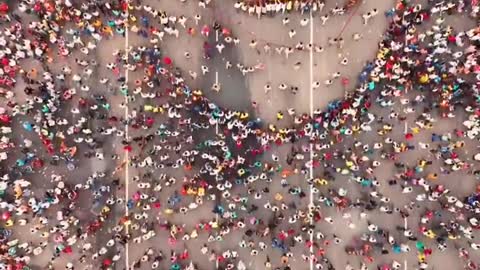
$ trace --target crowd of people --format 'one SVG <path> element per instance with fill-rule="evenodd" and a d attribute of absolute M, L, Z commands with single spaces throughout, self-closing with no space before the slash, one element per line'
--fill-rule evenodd
<path fill-rule="evenodd" d="M 311 12 L 316 14 L 322 12 L 325 6 L 325 0 L 237 0 L 234 5 L 235 9 L 246 12 L 250 15 L 255 15 L 259 18 L 264 15 L 271 16 L 278 14 L 283 14 L 292 12 L 309 13 Z M 350 0 L 340 7 L 338 4 L 329 11 L 333 15 L 344 15 L 348 11 L 359 5 L 362 2 L 359 0 Z"/>
<path fill-rule="evenodd" d="M 65 0 L 22 0 L 1 8 L 0 59 L 0 269 L 135 269 L 205 269 L 192 254 L 199 252 L 220 269 L 256 269 L 248 263 L 259 257 L 264 258 L 263 267 L 269 269 L 334 269 L 346 261 L 346 269 L 400 269 L 404 262 L 384 260 L 389 256 L 415 254 L 417 262 L 408 261 L 409 267 L 432 269 L 429 264 L 432 253 L 455 252 L 460 258 L 456 269 L 478 269 L 476 258 L 480 245 L 475 236 L 480 228 L 480 200 L 478 139 L 480 135 L 480 67 L 479 63 L 480 31 L 477 23 L 472 29 L 458 30 L 446 23 L 447 16 L 460 16 L 478 22 L 479 6 L 477 1 L 429 1 L 427 6 L 400 0 L 386 15 L 391 19 L 375 56 L 358 75 L 358 84 L 340 100 L 330 102 L 326 108 L 317 108 L 310 114 L 289 109 L 277 113 L 277 122 L 267 123 L 257 116 L 255 110 L 238 111 L 220 106 L 206 96 L 202 89 L 190 89 L 180 70 L 162 48 L 160 40 L 199 33 L 207 40 L 211 28 L 221 33 L 213 48 L 235 46 L 235 31 L 214 21 L 201 25 L 202 17 L 173 16 L 139 1 Z M 296 9 L 322 11 L 324 1 L 260 1 L 260 14 Z M 326 234 L 322 226 L 338 223 L 328 209 L 333 209 L 355 229 L 366 223 L 366 230 L 352 239 L 343 239 L 337 234 Z M 108 42 L 125 40 L 129 34 L 145 38 L 149 44 L 109 50 L 114 60 L 96 53 Z M 349 259 L 336 263 L 327 252 L 333 244 L 343 244 Z M 411 224 L 392 228 L 372 220 L 376 214 L 386 219 L 409 219 Z M 465 186 L 472 177 L 476 182 L 466 195 L 457 192 L 450 187 Z M 383 179 L 375 174 L 390 164 L 393 168 L 392 178 Z M 233 7 L 252 13 L 250 3 L 239 1 Z M 438 126 L 452 120 L 460 124 L 437 132 Z M 341 15 L 349 10 L 337 7 L 323 13 Z M 203 58 L 208 61 L 217 54 L 209 49 Z M 395 190 L 400 196 L 387 196 L 385 189 Z M 199 6 L 207 8 L 211 1 L 199 0 Z M 310 48 L 320 51 L 323 45 L 302 45 Z M 362 196 L 348 191 L 352 183 Z M 205 242 L 192 248 L 188 243 L 201 240 Z M 288 47 L 276 46 L 281 55 Z M 328 41 L 340 47 L 343 40 Z M 406 204 L 396 202 L 398 198 L 408 200 Z M 242 240 L 229 246 L 233 238 Z M 448 177 L 449 185 L 442 183 Z"/>
<path fill-rule="evenodd" d="M 243 0 L 238 0 L 234 5 L 235 9 L 240 10 L 246 12 L 250 15 L 256 14 L 259 18 L 263 15 L 272 15 L 294 11 L 298 11 L 302 13 L 315 12 L 321 12 L 325 5 L 325 1 L 321 0 L 286 0 L 282 1 L 274 0 L 247 1 Z"/>

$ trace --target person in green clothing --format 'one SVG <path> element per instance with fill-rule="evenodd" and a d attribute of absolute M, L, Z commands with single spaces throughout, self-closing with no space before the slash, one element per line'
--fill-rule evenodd
<path fill-rule="evenodd" d="M 176 263 L 175 263 L 170 266 L 170 270 L 181 270 L 181 268 L 180 264 Z"/>
<path fill-rule="evenodd" d="M 418 252 L 423 252 L 425 248 L 425 246 L 423 242 L 421 241 L 417 241 L 416 244 L 416 248 L 420 251 Z"/>

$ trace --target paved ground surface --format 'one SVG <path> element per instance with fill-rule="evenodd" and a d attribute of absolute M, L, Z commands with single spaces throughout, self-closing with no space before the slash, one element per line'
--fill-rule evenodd
<path fill-rule="evenodd" d="M 376 7 L 381 14 L 392 7 L 394 1 L 372 1 L 366 0 L 356 12 L 330 18 L 325 25 L 321 24 L 320 13 L 311 18 L 308 14 L 290 14 L 272 17 L 264 17 L 260 19 L 235 11 L 230 3 L 215 1 L 211 3 L 211 9 L 199 9 L 193 1 L 183 4 L 171 2 L 152 3 L 170 14 L 192 16 L 199 14 L 203 17 L 200 24 L 216 21 L 222 25 L 231 29 L 233 34 L 241 39 L 240 44 L 231 48 L 226 48 L 221 54 L 214 52 L 212 58 L 207 60 L 200 57 L 204 38 L 192 37 L 167 40 L 163 43 L 164 52 L 175 60 L 175 64 L 185 72 L 191 70 L 201 74 L 201 65 L 208 66 L 210 71 L 206 76 L 200 76 L 194 80 L 186 80 L 192 87 L 203 89 L 207 96 L 222 106 L 253 111 L 259 117 L 267 122 L 274 122 L 277 111 L 293 108 L 298 112 L 309 113 L 309 107 L 323 108 L 333 100 L 341 98 L 355 85 L 356 79 L 364 64 L 375 56 L 378 43 L 381 39 L 387 25 L 387 19 L 383 16 L 378 16 L 370 21 L 369 25 L 363 25 L 360 15 Z M 359 213 L 352 212 L 352 217 L 347 219 L 341 218 L 342 214 L 331 208 L 325 208 L 324 214 L 337 220 L 333 226 L 325 225 L 317 226 L 315 229 L 325 234 L 334 233 L 344 240 L 342 244 L 331 247 L 327 253 L 337 269 L 342 269 L 348 261 L 357 266 L 356 258 L 345 259 L 343 252 L 345 246 L 353 237 L 357 237 L 366 231 L 367 221 L 357 222 Z M 311 43 L 324 48 L 323 52 L 313 54 L 312 63 L 308 51 L 294 53 L 287 58 L 275 52 L 275 48 L 284 47 L 294 47 L 298 42 Z M 438 254 L 430 260 L 433 269 L 456 269 L 460 264 L 456 252 Z M 391 229 L 405 223 L 397 214 L 393 218 L 375 214 L 368 217 L 369 221 Z M 211 213 L 208 206 L 190 214 L 186 220 L 182 218 L 177 221 L 195 224 L 198 220 L 206 220 Z M 236 249 L 243 235 L 235 234 L 226 241 L 215 243 L 213 247 L 217 250 Z M 412 199 L 399 194 L 397 189 L 392 189 L 386 186 L 382 192 L 393 199 L 393 204 L 400 207 Z M 457 186 L 446 178 L 439 181 L 462 194 L 468 193 L 474 185 L 474 179 L 464 179 L 465 185 Z M 407 257 L 400 255 L 381 258 L 387 264 L 392 258 L 402 262 L 406 261 L 405 269 L 414 269 L 416 265 L 415 253 Z M 241 258 L 248 263 L 249 269 L 262 269 L 265 257 L 259 256 L 252 260 L 247 252 L 241 252 Z M 341 76 L 350 79 L 350 84 L 345 88 L 338 79 L 333 85 L 325 86 L 323 82 L 331 77 L 334 72 L 340 72 Z M 377 178 L 386 180 L 392 177 L 393 164 L 386 164 L 376 171 Z M 475 24 L 467 18 L 450 17 L 451 23 L 456 27 L 467 29 Z M 263 69 L 244 75 L 235 67 L 237 62 L 247 67 L 263 64 Z M 301 249 L 294 259 L 292 265 L 293 269 L 309 269 L 309 264 L 300 259 Z M 346 42 L 342 49 L 328 45 L 328 38 L 342 36 Z M 299 92 L 294 95 L 289 90 L 283 91 L 277 88 L 282 83 L 299 87 Z M 313 19 L 313 28 L 309 24 L 304 27 L 299 26 L 299 21 L 304 18 Z M 356 183 L 346 187 L 351 194 L 360 193 Z M 321 81 L 321 86 L 310 93 L 311 81 Z M 208 90 L 218 81 L 222 89 L 219 93 Z M 214 263 L 199 259 L 199 264 L 207 268 L 212 267 Z M 303 179 L 299 179 L 292 183 L 308 189 Z M 197 57 L 186 60 L 183 55 L 187 50 Z M 453 123 L 440 123 L 439 128 L 451 129 Z M 361 33 L 364 37 L 358 41 L 353 40 L 353 33 Z M 348 57 L 349 63 L 346 67 L 339 63 L 344 57 Z M 353 230 L 347 227 L 350 219 L 358 226 Z M 332 1 L 328 1 L 324 13 L 336 4 Z M 293 38 L 289 38 L 288 31 L 293 28 L 297 33 Z M 267 253 L 272 258 L 282 255 L 275 251 Z M 254 50 L 249 46 L 251 39 L 258 43 Z M 404 127 L 398 127 L 396 134 L 402 137 Z M 264 47 L 268 43 L 271 47 L 271 52 L 265 54 Z M 265 84 L 271 84 L 272 90 L 265 94 Z M 229 71 L 225 67 L 226 61 L 230 61 L 233 66 Z M 284 27 L 282 19 L 289 17 L 290 23 Z M 202 243 L 201 240 L 192 242 L 191 248 Z M 419 219 L 415 214 L 408 219 L 414 222 Z M 294 64 L 301 62 L 301 68 L 295 71 Z M 258 103 L 258 109 L 251 108 L 252 101 Z M 214 43 L 215 35 L 211 34 L 208 41 Z M 345 187 L 343 179 L 337 179 L 340 186 Z M 131 257 L 138 256 L 135 251 L 131 251 Z M 276 153 L 287 153 L 280 148 Z M 403 157 L 407 160 L 417 160 L 410 157 Z M 314 77 L 310 78 L 310 69 Z M 273 185 L 272 193 L 276 190 Z"/>
<path fill-rule="evenodd" d="M 393 1 L 382 1 L 380 6 L 376 1 L 367 1 L 353 14 L 334 17 L 322 26 L 319 13 L 313 19 L 313 29 L 308 25 L 301 28 L 299 23 L 302 18 L 311 18 L 307 15 L 293 14 L 258 19 L 236 11 L 230 3 L 214 1 L 208 9 L 199 9 L 194 0 L 184 4 L 172 2 L 168 4 L 153 1 L 148 3 L 170 14 L 192 16 L 199 14 L 203 17 L 200 24 L 211 24 L 215 21 L 230 29 L 234 35 L 240 38 L 240 44 L 231 48 L 227 48 L 220 54 L 215 51 L 211 59 L 206 60 L 201 57 L 201 50 L 205 37 L 183 37 L 166 39 L 162 47 L 165 52 L 186 75 L 189 70 L 196 71 L 199 75 L 195 80 L 186 80 L 191 87 L 204 89 L 206 95 L 221 106 L 254 112 L 265 122 L 274 122 L 277 111 L 293 108 L 302 113 L 308 113 L 311 105 L 316 108 L 324 108 L 330 101 L 343 97 L 346 89 L 338 80 L 332 85 L 327 87 L 322 84 L 338 71 L 351 80 L 351 86 L 356 81 L 355 77 L 365 62 L 375 56 L 377 45 L 386 27 L 386 18 L 380 15 L 368 25 L 363 25 L 360 14 L 377 7 L 381 13 L 393 5 Z M 287 58 L 275 52 L 275 48 L 284 47 L 294 47 L 298 42 L 311 43 L 310 30 L 313 30 L 313 44 L 324 47 L 324 52 L 314 54 L 312 64 L 308 51 L 294 53 Z M 177 224 L 187 221 L 187 226 L 192 226 L 199 221 L 207 220 L 211 208 L 206 207 L 188 214 L 188 218 L 179 218 Z M 229 236 L 227 240 L 213 244 L 215 250 L 238 249 L 238 242 L 243 238 L 241 233 Z M 264 254 L 251 260 L 247 251 L 240 251 L 241 257 L 251 269 L 261 269 L 265 260 Z M 336 266 L 340 267 L 347 262 L 343 260 L 343 244 L 329 251 Z M 309 269 L 310 265 L 299 258 L 307 250 L 297 250 L 291 266 L 295 269 Z M 328 46 L 328 38 L 338 36 L 343 29 L 342 36 L 345 40 L 344 49 L 339 49 L 335 46 Z M 248 67 L 263 64 L 264 68 L 244 76 L 236 66 L 238 63 Z M 347 229 L 334 227 L 333 232 L 345 239 L 355 236 L 355 232 Z M 294 96 L 289 89 L 282 91 L 277 88 L 282 83 L 298 87 L 299 91 Z M 321 82 L 322 86 L 310 95 L 311 80 Z M 138 258 L 144 250 L 131 248 L 129 255 L 133 258 Z M 307 192 L 308 186 L 300 176 L 291 183 L 301 185 Z M 218 79 L 222 89 L 219 93 L 209 90 Z M 201 65 L 208 66 L 210 71 L 206 76 L 201 76 Z M 352 37 L 353 33 L 363 33 L 363 38 L 359 41 L 353 41 Z M 346 55 L 351 63 L 345 67 L 339 63 Z M 277 250 L 267 253 L 272 259 L 281 255 Z M 215 264 L 200 260 L 198 264 L 208 268 Z M 294 38 L 289 38 L 288 31 L 293 28 L 298 32 Z M 185 60 L 184 51 L 190 51 L 194 57 Z M 269 83 L 273 88 L 269 93 L 265 93 L 264 86 Z M 271 53 L 265 53 L 263 47 L 268 43 L 271 47 Z M 336 4 L 331 1 L 325 8 L 324 14 Z M 192 242 L 191 247 L 199 246 L 204 238 Z M 291 18 L 288 26 L 282 25 L 282 18 Z M 252 49 L 249 44 L 252 39 L 257 41 L 256 49 Z M 270 188 L 273 195 L 280 188 L 278 184 Z M 207 40 L 213 44 L 216 38 L 213 32 Z M 136 44 L 138 38 L 130 36 L 129 44 Z M 301 68 L 294 71 L 294 64 L 301 61 Z M 225 61 L 230 61 L 233 67 L 227 70 Z M 321 231 L 330 232 L 333 228 L 316 228 Z M 252 101 L 258 103 L 258 109 L 251 108 Z M 338 219 L 341 214 L 334 211 L 330 213 Z M 366 224 L 359 224 L 358 233 L 364 231 L 361 226 Z M 279 149 L 277 153 L 286 153 L 287 149 Z M 391 220 L 392 225 L 402 221 Z M 310 68 L 314 74 L 310 79 Z M 267 211 L 260 215 L 270 215 Z M 262 199 L 260 206 L 266 201 Z M 198 258 L 205 257 L 200 254 Z"/>

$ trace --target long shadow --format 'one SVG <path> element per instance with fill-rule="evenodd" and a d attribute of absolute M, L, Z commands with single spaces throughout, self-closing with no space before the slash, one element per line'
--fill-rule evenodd
<path fill-rule="evenodd" d="M 215 35 L 214 33 L 209 36 L 207 42 L 210 49 L 204 51 L 209 54 L 209 59 L 204 58 L 203 65 L 208 66 L 211 71 L 202 77 L 202 81 L 199 83 L 204 94 L 208 99 L 222 110 L 230 110 L 248 112 L 251 119 L 256 119 L 255 111 L 251 103 L 251 95 L 247 81 L 239 71 L 234 68 L 226 71 L 224 59 L 228 59 L 233 63 L 239 62 L 240 57 L 240 53 L 237 47 L 232 46 L 224 49 L 221 55 L 215 48 Z M 250 136 L 244 141 L 242 149 L 238 149 L 234 141 L 227 135 L 225 141 L 232 154 L 233 159 L 240 154 L 245 157 L 246 149 L 253 148 L 260 148 L 256 139 Z M 199 129 L 198 132 L 193 132 L 193 139 L 197 144 L 216 137 L 216 131 L 214 125 L 206 129 Z M 218 183 L 234 177 L 231 173 L 225 173 L 222 180 L 218 181 L 209 175 L 205 175 L 205 179 L 210 185 L 214 186 Z M 218 72 L 218 80 L 221 85 L 222 90 L 218 93 L 210 89 L 215 82 L 216 72 Z M 216 196 L 216 205 L 222 205 L 222 196 L 220 191 L 215 189 L 214 193 Z M 192 121 L 199 122 L 202 117 L 194 111 L 191 113 Z M 218 133 L 223 136 L 227 127 L 220 123 L 218 129 Z M 247 159 L 245 164 L 252 164 L 253 159 Z M 201 167 L 205 164 L 196 164 L 196 167 Z M 236 132 L 236 129 L 229 132 Z M 216 156 L 221 156 L 221 154 L 216 154 Z"/>
<path fill-rule="evenodd" d="M 204 94 L 212 101 L 221 107 L 228 108 L 233 110 L 246 111 L 252 115 L 254 111 L 251 105 L 251 93 L 246 78 L 238 71 L 236 67 L 232 67 L 230 70 L 226 70 L 225 65 L 226 58 L 232 63 L 238 63 L 240 59 L 240 53 L 238 47 L 230 45 L 223 50 L 221 55 L 215 47 L 215 32 L 209 35 L 207 42 L 208 44 L 208 49 L 203 50 L 210 56 L 210 60 L 204 58 L 203 65 L 208 66 L 210 70 L 199 84 L 204 91 Z M 215 82 L 215 72 L 218 72 L 218 80 L 222 89 L 218 93 L 210 89 Z M 219 39 L 222 39 L 221 34 Z"/>
<path fill-rule="evenodd" d="M 97 169 L 101 172 L 105 172 L 105 179 L 98 179 L 99 185 L 107 185 L 111 187 L 110 191 L 107 195 L 116 198 L 117 196 L 117 186 L 113 184 L 116 176 L 112 176 L 112 172 L 117 165 L 109 156 L 115 152 L 113 148 L 112 140 L 107 136 L 96 136 L 94 140 L 98 142 L 98 147 L 102 149 L 106 158 L 103 164 L 92 164 L 92 172 Z M 95 234 L 95 242 L 96 250 L 99 250 L 110 239 L 112 234 L 107 230 L 117 225 L 119 219 L 123 214 L 123 207 L 119 207 L 116 203 L 110 206 L 110 211 L 103 225 L 103 230 Z M 91 122 L 91 129 L 96 130 L 100 127 L 104 127 L 106 121 L 104 117 L 109 117 L 109 113 L 107 111 L 102 118 L 96 114 L 96 119 Z M 104 256 L 107 258 L 112 258 L 118 251 L 119 245 L 117 244 L 110 248 Z M 94 71 L 90 78 L 90 82 L 99 82 L 100 78 L 98 70 L 98 66 L 94 67 Z M 109 96 L 102 85 L 94 94 L 101 94 L 106 96 L 108 101 Z M 106 203 L 106 196 L 104 196 L 100 202 L 99 200 L 100 210 Z M 93 56 L 97 59 L 101 59 L 101 56 L 98 50 L 95 50 L 95 55 Z M 121 265 L 114 264 L 114 269 L 122 269 Z M 99 85 L 97 83 L 97 87 L 93 88 L 96 89 Z M 104 182 L 109 182 L 108 184 Z M 97 161 L 92 162 L 96 163 Z"/>

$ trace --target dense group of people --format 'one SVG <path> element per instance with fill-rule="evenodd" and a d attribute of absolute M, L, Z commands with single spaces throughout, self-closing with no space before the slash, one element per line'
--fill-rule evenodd
<path fill-rule="evenodd" d="M 246 0 L 237 0 L 234 5 L 235 9 L 240 10 L 243 12 L 247 12 L 250 15 L 256 14 L 259 18 L 263 15 L 272 15 L 289 12 L 296 11 L 303 13 L 314 12 L 321 12 L 326 4 L 324 0 L 257 0 L 250 1 Z"/>
<path fill-rule="evenodd" d="M 267 123 L 258 116 L 256 110 L 239 111 L 220 106 L 205 95 L 205 90 L 190 88 L 184 74 L 164 52 L 161 41 L 199 34 L 205 41 L 204 58 L 207 63 L 226 47 L 236 46 L 240 41 L 233 28 L 200 17 L 175 16 L 139 1 L 65 0 L 22 0 L 0 9 L 0 269 L 121 269 L 213 269 L 256 269 L 250 262 L 261 257 L 264 269 L 339 269 L 328 250 L 335 245 L 344 245 L 347 258 L 339 263 L 347 269 L 399 269 L 405 266 L 395 258 L 386 262 L 385 255 L 414 254 L 418 261 L 408 261 L 409 267 L 431 270 L 430 257 L 433 253 L 456 252 L 460 259 L 456 269 L 477 269 L 479 244 L 475 236 L 480 228 L 480 156 L 477 152 L 480 133 L 479 53 L 480 31 L 477 23 L 472 29 L 459 30 L 447 24 L 445 17 L 458 16 L 478 22 L 479 6 L 477 1 L 429 1 L 426 7 L 411 1 L 399 1 L 385 14 L 390 20 L 375 57 L 358 73 L 357 85 L 340 100 L 330 102 L 326 108 L 317 108 L 311 113 L 279 109 L 276 122 Z M 325 23 L 329 15 L 342 15 L 349 11 L 344 6 L 323 11 L 324 1 L 274 1 L 232 1 L 233 8 L 261 15 L 294 10 L 319 12 Z M 295 51 L 314 50 L 319 53 L 327 46 L 343 47 L 344 37 L 334 37 L 325 44 L 297 44 L 296 48 L 265 43 L 259 53 L 274 51 L 287 57 Z M 323 226 L 335 226 L 340 222 L 330 212 L 331 208 L 354 229 L 366 222 L 365 230 L 351 239 L 325 233 Z M 108 42 L 125 40 L 129 35 L 144 38 L 147 44 L 108 50 L 109 57 L 97 54 Z M 374 221 L 375 215 L 386 219 L 408 219 L 411 223 L 392 228 Z M 236 66 L 243 75 L 261 69 L 226 60 L 226 69 Z M 470 185 L 467 181 L 475 179 L 467 194 L 460 194 L 442 182 L 446 177 L 453 187 Z M 331 85 L 338 79 L 347 85 L 339 72 L 323 83 L 314 82 L 313 89 Z M 376 174 L 384 168 L 393 168 L 392 176 L 385 180 Z M 409 202 L 403 204 L 385 193 L 389 188 Z M 203 254 L 212 265 L 204 268 L 193 253 Z M 362 15 L 365 23 L 379 12 L 375 9 Z M 282 83 L 277 90 L 290 89 L 294 95 L 299 88 Z M 208 37 L 213 30 L 220 33 L 213 45 Z M 199 7 L 209 8 L 210 0 L 198 0 Z M 444 123 L 458 122 L 454 127 L 438 128 Z M 265 93 L 276 90 L 277 86 L 265 85 Z M 209 72 L 206 64 L 201 67 L 203 77 Z M 257 50 L 257 40 L 251 40 L 250 48 Z M 299 28 L 314 22 L 302 19 Z M 189 242 L 203 241 L 192 250 Z M 195 79 L 199 74 L 189 69 L 190 78 Z M 352 183 L 360 195 L 349 192 Z M 229 91 L 228 86 L 218 87 L 215 91 Z M 357 32 L 350 42 L 362 38 Z M 193 57 L 187 47 L 185 58 Z"/>
<path fill-rule="evenodd" d="M 244 12 L 246 12 L 250 15 L 255 15 L 259 18 L 266 15 L 271 16 L 293 12 L 299 12 L 302 14 L 311 12 L 316 14 L 322 12 L 325 6 L 325 0 L 237 0 L 234 5 L 235 9 Z M 331 14 L 336 15 L 342 15 L 360 5 L 361 1 L 359 0 L 348 0 L 342 5 L 337 5 L 330 10 Z"/>

